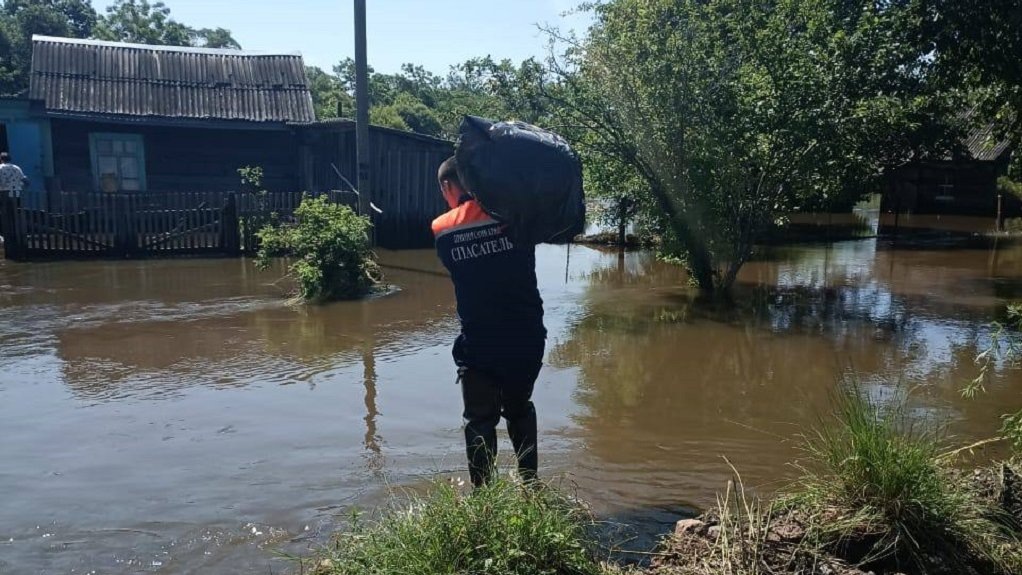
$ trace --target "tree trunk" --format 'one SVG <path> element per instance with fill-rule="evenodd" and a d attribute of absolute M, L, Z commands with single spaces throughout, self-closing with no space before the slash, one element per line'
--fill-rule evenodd
<path fill-rule="evenodd" d="M 687 256 L 686 260 L 688 269 L 701 291 L 708 295 L 712 294 L 717 290 L 715 269 L 712 263 L 712 257 L 703 241 L 692 233 L 686 222 L 672 220 L 672 227 L 685 251 Z"/>
<path fill-rule="evenodd" d="M 626 197 L 623 197 L 618 200 L 618 211 L 617 215 L 618 233 L 618 245 L 622 248 L 624 248 L 626 244 L 626 231 L 627 225 L 629 204 L 630 200 Z"/>
<path fill-rule="evenodd" d="M 655 201 L 666 217 L 669 225 L 686 253 L 686 258 L 688 270 L 702 292 L 708 295 L 714 293 L 716 287 L 714 282 L 715 274 L 711 256 L 704 242 L 693 234 L 686 220 L 686 214 L 679 212 L 661 184 L 655 177 L 651 170 L 646 170 L 646 179 L 650 186 L 650 190 Z"/>

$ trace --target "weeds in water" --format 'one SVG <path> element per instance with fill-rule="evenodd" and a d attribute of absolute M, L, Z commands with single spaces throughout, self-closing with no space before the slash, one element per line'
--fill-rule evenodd
<path fill-rule="evenodd" d="M 992 377 L 992 373 L 999 361 L 1010 367 L 1018 367 L 1022 359 L 1022 303 L 1016 302 L 1007 305 L 1004 314 L 1006 318 L 1002 321 L 996 321 L 990 324 L 991 330 L 988 343 L 975 359 L 979 369 L 978 375 L 961 390 L 964 398 L 971 399 L 986 391 L 986 382 Z M 1016 454 L 1022 453 L 1022 409 L 1002 415 L 1001 435 L 993 440 L 1005 440 L 1009 442 Z"/>
<path fill-rule="evenodd" d="M 969 566 L 984 565 L 992 572 L 1011 573 L 1018 563 L 1016 540 L 999 522 L 995 511 L 950 474 L 940 461 L 941 434 L 935 429 L 913 423 L 904 411 L 905 401 L 884 407 L 863 395 L 855 385 L 846 388 L 836 402 L 836 424 L 823 426 L 805 442 L 808 464 L 800 466 L 803 476 L 786 502 L 810 515 L 811 536 L 824 548 L 837 549 L 840 555 L 867 565 L 912 566 L 924 573 L 933 570 L 935 563 L 967 572 Z"/>
<path fill-rule="evenodd" d="M 426 495 L 396 502 L 378 517 L 371 519 L 355 517 L 347 530 L 337 535 L 333 544 L 314 559 L 314 573 L 318 575 L 366 575 L 389 574 L 429 575 L 467 574 L 480 575 L 595 575 L 603 572 L 600 563 L 594 559 L 594 545 L 590 532 L 594 522 L 587 510 L 553 488 L 543 486 L 527 487 L 504 480 L 497 480 L 467 496 L 453 485 L 436 483 Z"/>

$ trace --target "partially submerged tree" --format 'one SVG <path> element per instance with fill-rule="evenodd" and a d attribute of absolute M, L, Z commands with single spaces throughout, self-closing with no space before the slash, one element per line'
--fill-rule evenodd
<path fill-rule="evenodd" d="M 834 0 L 771 0 L 765 4 L 748 0 L 616 0 L 594 6 L 596 22 L 587 39 L 576 43 L 553 67 L 558 81 L 545 89 L 564 125 L 583 127 L 590 140 L 582 142 L 592 153 L 610 157 L 634 169 L 646 184 L 654 207 L 678 247 L 699 287 L 706 292 L 726 292 L 750 256 L 757 238 L 780 216 L 819 200 L 845 194 L 858 195 L 888 167 L 900 163 L 927 147 L 924 129 L 940 101 L 927 97 L 926 59 L 907 10 L 901 3 L 841 2 Z"/>

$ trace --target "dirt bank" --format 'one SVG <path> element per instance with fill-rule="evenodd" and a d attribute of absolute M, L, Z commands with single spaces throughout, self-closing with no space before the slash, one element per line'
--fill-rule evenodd
<path fill-rule="evenodd" d="M 725 496 L 730 505 L 696 518 L 680 520 L 645 573 L 649 575 L 714 575 L 722 573 L 745 574 L 806 575 L 983 575 L 1005 572 L 991 563 L 988 557 L 971 555 L 963 564 L 959 550 L 935 548 L 927 550 L 925 564 L 921 565 L 897 556 L 871 557 L 869 552 L 874 534 L 865 528 L 850 531 L 838 544 L 824 544 L 815 536 L 821 520 L 781 503 L 754 504 L 730 489 Z M 955 476 L 970 493 L 975 494 L 1010 534 L 1015 553 L 1019 552 L 1019 537 L 1022 533 L 1022 479 L 1019 463 L 1003 463 L 970 472 L 955 472 Z M 823 518 L 835 522 L 847 520 L 835 509 L 832 516 Z"/>

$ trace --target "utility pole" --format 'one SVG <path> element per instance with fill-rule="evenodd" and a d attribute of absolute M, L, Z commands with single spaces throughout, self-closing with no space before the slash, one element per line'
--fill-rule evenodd
<path fill-rule="evenodd" d="M 369 128 L 369 106 L 366 35 L 366 0 L 354 0 L 354 16 L 355 32 L 356 120 L 357 181 L 359 197 L 359 213 L 372 218 L 371 202 Z M 370 239 L 375 243 L 375 233 L 371 231 Z"/>

